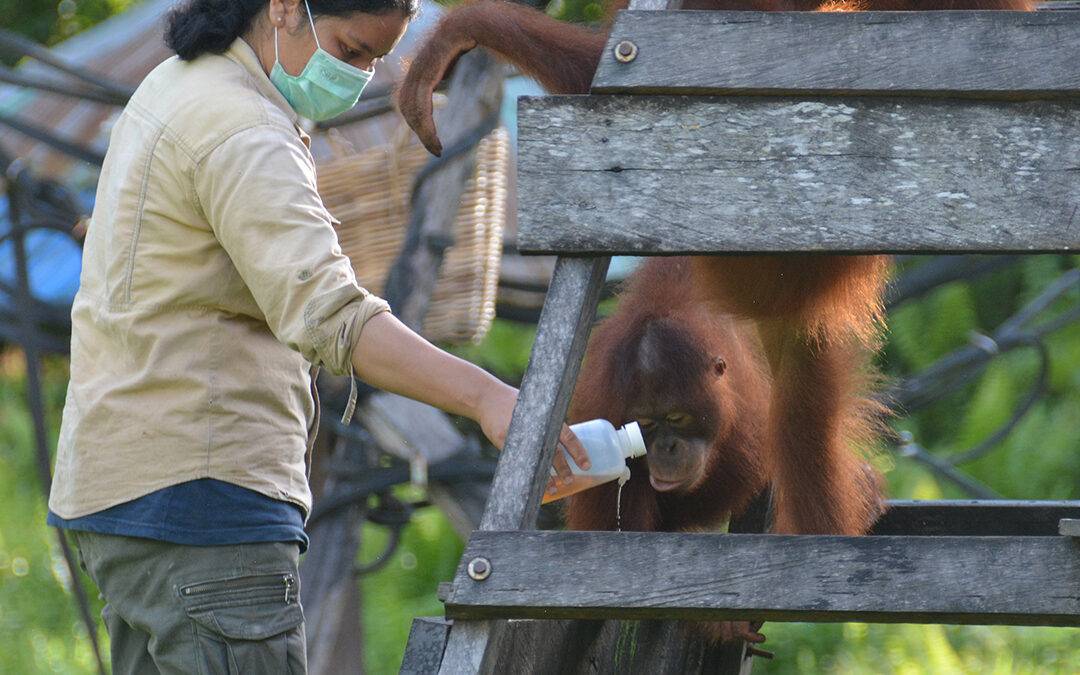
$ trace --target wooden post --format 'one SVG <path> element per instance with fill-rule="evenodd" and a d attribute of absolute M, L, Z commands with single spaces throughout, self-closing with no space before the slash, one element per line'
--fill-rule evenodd
<path fill-rule="evenodd" d="M 362 655 L 362 634 L 359 585 L 353 573 L 366 506 L 358 503 L 314 525 L 309 531 L 310 547 L 301 564 L 301 598 L 305 613 L 309 671 L 314 675 L 344 672 L 363 672 Z M 327 467 L 338 462 L 347 462 L 351 458 L 339 456 L 344 446 L 333 448 L 322 433 L 317 441 L 310 481 L 316 502 L 334 493 L 337 482 Z"/>

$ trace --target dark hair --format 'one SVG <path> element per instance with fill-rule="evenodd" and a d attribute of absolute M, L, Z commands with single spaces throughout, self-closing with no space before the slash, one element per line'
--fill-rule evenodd
<path fill-rule="evenodd" d="M 223 53 L 240 36 L 248 30 L 257 14 L 267 6 L 267 0 L 190 0 L 168 13 L 164 42 L 184 60 L 192 60 L 206 53 Z M 419 9 L 419 0 L 308 0 L 313 15 L 347 16 L 357 12 L 373 14 L 381 14 L 396 10 L 410 17 L 415 16 Z"/>

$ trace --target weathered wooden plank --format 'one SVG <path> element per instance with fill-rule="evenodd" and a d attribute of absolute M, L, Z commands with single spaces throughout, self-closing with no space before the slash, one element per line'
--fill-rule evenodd
<path fill-rule="evenodd" d="M 502 642 L 504 646 L 493 658 L 492 672 L 543 675 L 550 673 L 589 675 L 627 673 L 749 675 L 752 665 L 743 642 L 718 645 L 696 632 L 688 631 L 686 623 L 667 621 L 609 621 L 567 620 L 563 621 L 517 621 L 500 623 L 503 629 Z M 745 514 L 731 523 L 731 531 L 760 532 L 767 526 L 770 497 L 763 492 Z M 444 602 L 452 591 L 452 584 L 444 584 L 440 597 Z"/>
<path fill-rule="evenodd" d="M 1080 519 L 1062 519 L 1059 524 L 1059 532 L 1061 535 L 1073 537 L 1080 537 Z"/>
<path fill-rule="evenodd" d="M 480 529 L 488 530 L 530 528 L 534 523 L 554 453 L 554 447 L 565 417 L 606 275 L 609 259 L 567 259 L 557 262 L 507 438 L 493 481 L 491 494 Z"/>
<path fill-rule="evenodd" d="M 1080 104 L 1047 101 L 1006 103 L 877 98 L 800 100 L 765 97 L 588 96 L 528 98 L 519 102 L 519 246 L 522 251 L 568 255 L 721 252 L 965 252 L 1056 251 L 1080 249 Z"/>
<path fill-rule="evenodd" d="M 875 524 L 872 535 L 916 535 L 1044 537 L 1058 535 L 1058 522 L 1065 518 L 1080 518 L 1080 501 L 1016 501 L 994 500 L 958 500 L 954 501 L 891 501 L 887 513 Z"/>
<path fill-rule="evenodd" d="M 403 675 L 435 675 L 439 670 L 452 623 L 440 617 L 417 617 L 413 621 L 399 673 Z"/>
<path fill-rule="evenodd" d="M 630 0 L 628 7 L 631 10 L 653 11 L 654 10 L 674 10 L 679 8 L 682 4 L 681 0 Z"/>
<path fill-rule="evenodd" d="M 451 618 L 512 617 L 519 618 L 754 619 L 770 621 L 841 621 L 958 623 L 1080 626 L 1080 542 L 1070 537 L 866 537 L 519 531 L 515 532 L 476 532 L 468 545 L 445 610 Z M 464 574 L 464 562 L 481 555 L 491 561 L 491 575 L 479 583 Z"/>
<path fill-rule="evenodd" d="M 732 93 L 813 94 L 907 94 L 1009 98 L 1080 94 L 1080 16 L 1070 12 L 977 12 L 963 11 L 818 13 L 806 12 L 629 12 L 618 15 L 593 82 L 592 93 L 728 94 Z M 615 47 L 626 40 L 637 46 L 636 57 L 627 62 L 616 59 Z"/>
<path fill-rule="evenodd" d="M 450 633 L 439 671 L 439 675 L 456 675 L 464 673 L 482 675 L 496 673 L 495 664 L 500 647 L 506 643 L 508 632 L 507 622 L 490 620 L 456 622 Z"/>
<path fill-rule="evenodd" d="M 561 258 L 557 261 L 541 317 L 535 342 L 481 524 L 481 530 L 516 529 L 534 525 L 554 453 L 554 447 L 567 410 L 605 279 L 609 258 L 590 259 Z M 452 629 L 440 673 L 493 672 L 497 661 L 507 646 L 505 623 L 491 621 L 461 623 Z"/>

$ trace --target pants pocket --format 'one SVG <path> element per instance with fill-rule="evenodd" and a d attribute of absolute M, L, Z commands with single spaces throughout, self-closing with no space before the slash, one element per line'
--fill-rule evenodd
<path fill-rule="evenodd" d="M 291 573 L 240 576 L 185 585 L 178 590 L 187 615 L 192 623 L 200 672 L 204 675 L 235 675 L 253 673 L 300 675 L 306 672 L 306 660 L 303 615 L 296 590 L 296 578 Z"/>

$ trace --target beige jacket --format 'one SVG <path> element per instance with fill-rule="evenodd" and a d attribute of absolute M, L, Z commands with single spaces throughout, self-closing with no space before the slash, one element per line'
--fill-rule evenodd
<path fill-rule="evenodd" d="M 65 519 L 84 516 L 177 483 L 209 476 L 311 509 L 304 459 L 316 420 L 309 363 L 337 374 L 350 374 L 352 349 L 366 321 L 389 306 L 358 286 L 349 260 L 341 253 L 330 216 L 317 193 L 314 162 L 293 110 L 270 82 L 252 49 L 239 38 L 224 55 L 207 55 L 190 62 L 170 58 L 146 77 L 113 129 L 85 245 L 81 283 L 72 311 L 71 376 L 63 416 L 49 509 Z"/>

